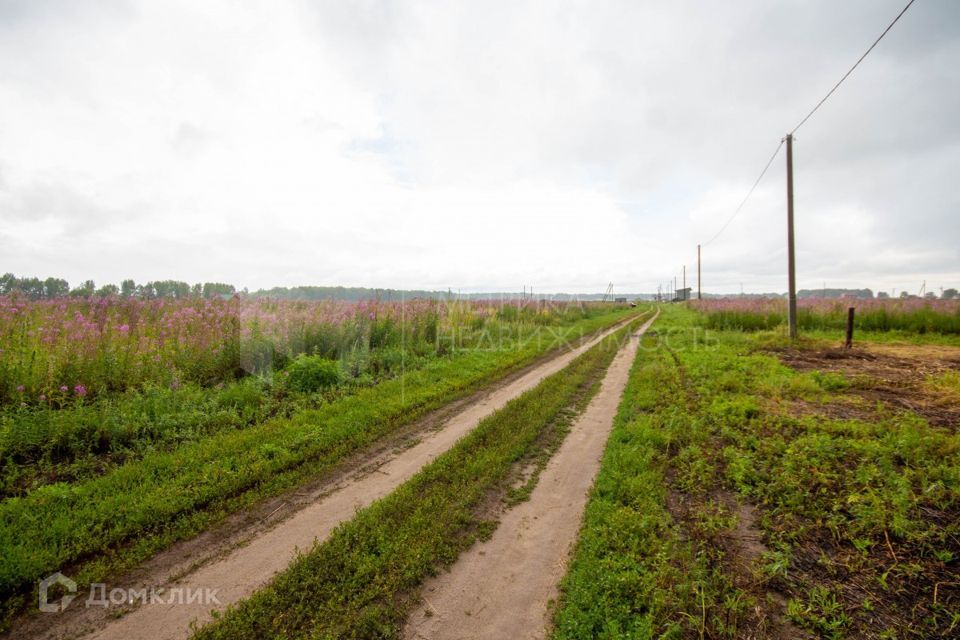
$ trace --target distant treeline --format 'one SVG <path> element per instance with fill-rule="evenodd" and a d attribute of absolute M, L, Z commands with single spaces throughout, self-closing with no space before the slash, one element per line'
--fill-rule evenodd
<path fill-rule="evenodd" d="M 890 294 L 884 291 L 878 291 L 875 297 L 872 289 L 838 289 L 822 288 L 820 289 L 800 289 L 797 294 L 798 298 L 825 298 L 886 299 L 890 299 Z M 954 299 L 958 297 L 958 291 L 954 288 L 948 288 L 943 290 L 939 297 L 943 299 Z M 921 297 L 902 290 L 897 298 L 904 299 L 913 299 Z M 938 298 L 937 294 L 931 290 L 921 296 L 926 299 L 934 299 Z"/>
<path fill-rule="evenodd" d="M 818 289 L 802 289 L 797 292 L 797 298 L 837 299 L 847 298 L 860 299 L 890 299 L 890 294 L 884 291 L 873 292 L 870 288 L 862 289 L 820 288 Z M 734 294 L 706 294 L 702 297 L 706 299 L 723 298 L 766 299 L 787 298 L 787 293 Z M 923 294 L 923 299 L 955 299 L 960 297 L 960 292 L 954 288 L 946 288 L 939 297 L 934 291 L 929 291 Z M 922 297 L 902 290 L 897 296 L 900 299 L 916 299 Z"/>
<path fill-rule="evenodd" d="M 105 297 L 113 295 L 124 297 L 153 298 L 183 298 L 196 297 L 209 298 L 236 294 L 237 290 L 234 285 L 213 282 L 191 284 L 182 281 L 166 280 L 138 284 L 132 279 L 122 281 L 120 285 L 108 284 L 98 287 L 93 280 L 88 280 L 71 289 L 67 280 L 59 278 L 18 277 L 11 273 L 0 276 L 0 296 L 19 292 L 35 299 L 47 299 L 65 296 L 88 297 Z M 406 290 L 379 288 L 328 286 L 298 286 L 261 289 L 248 294 L 245 289 L 242 294 L 262 298 L 315 301 L 321 300 L 360 301 L 364 300 L 439 299 L 461 298 L 472 299 L 506 299 L 601 300 L 604 294 L 534 294 L 527 292 L 505 292 L 461 293 L 451 290 Z M 617 294 L 606 297 L 610 300 L 616 297 L 638 298 L 639 294 Z"/>
<path fill-rule="evenodd" d="M 258 297 L 292 300 L 341 300 L 354 301 L 378 299 L 386 301 L 393 300 L 420 298 L 443 298 L 449 296 L 447 291 L 407 290 L 382 289 L 359 287 L 304 286 L 296 287 L 277 287 L 255 291 L 251 295 Z"/>
<path fill-rule="evenodd" d="M 870 288 L 862 289 L 820 288 L 822 289 L 802 289 L 797 292 L 797 298 L 846 298 L 869 299 L 874 298 L 874 293 Z"/>
<path fill-rule="evenodd" d="M 33 277 L 18 278 L 10 272 L 0 276 L 0 296 L 18 293 L 26 295 L 34 299 L 47 299 L 65 296 L 84 297 L 105 297 L 113 295 L 124 297 L 153 298 L 182 298 L 195 297 L 210 298 L 235 294 L 236 290 L 234 286 L 229 284 L 212 282 L 191 284 L 181 281 L 167 280 L 138 284 L 132 279 L 123 280 L 120 285 L 107 284 L 98 288 L 93 280 L 87 280 L 72 289 L 66 279 L 50 277 L 44 279 Z"/>
<path fill-rule="evenodd" d="M 264 297 L 294 300 L 343 300 L 354 301 L 375 299 L 384 301 L 405 299 L 409 300 L 417 298 L 436 299 L 449 299 L 453 298 L 478 300 L 517 299 L 569 301 L 604 300 L 604 294 L 545 294 L 526 292 L 481 292 L 463 293 L 451 290 L 403 290 L 360 287 L 318 286 L 299 286 L 297 287 L 278 287 L 258 290 L 250 294 L 256 297 Z M 618 293 L 605 296 L 608 301 L 621 297 L 625 297 L 631 300 L 641 297 L 642 294 L 633 294 Z"/>
<path fill-rule="evenodd" d="M 211 282 L 191 284 L 182 281 L 164 280 L 138 284 L 132 279 L 123 280 L 120 285 L 108 284 L 98 287 L 89 279 L 73 289 L 66 280 L 59 278 L 19 278 L 10 272 L 0 277 L 0 296 L 17 292 L 35 299 L 44 299 L 65 296 L 92 297 L 116 296 L 146 298 L 209 298 L 235 295 L 238 290 L 231 284 Z M 650 293 L 574 294 L 546 294 L 526 292 L 494 292 L 462 293 L 451 290 L 406 290 L 379 288 L 328 286 L 298 286 L 261 289 L 248 294 L 245 288 L 242 293 L 256 297 L 290 300 L 338 300 L 349 301 L 378 300 L 385 301 L 420 298 L 433 299 L 542 299 L 560 301 L 598 301 L 605 298 L 609 301 L 619 298 L 636 299 L 657 299 L 656 294 Z M 891 297 L 884 291 L 875 293 L 870 289 L 821 288 L 798 290 L 798 298 L 831 298 L 882 299 Z M 787 297 L 779 293 L 743 294 L 721 294 L 703 293 L 703 298 L 754 298 L 761 299 Z M 959 297 L 956 289 L 950 288 L 943 291 L 942 298 L 949 299 Z M 898 298 L 913 298 L 918 297 L 901 290 Z M 924 297 L 937 298 L 935 293 L 929 291 Z"/>

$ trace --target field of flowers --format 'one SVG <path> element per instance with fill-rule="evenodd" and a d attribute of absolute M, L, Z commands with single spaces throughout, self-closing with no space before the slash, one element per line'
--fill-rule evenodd
<path fill-rule="evenodd" d="M 170 449 L 230 430 L 247 428 L 267 420 L 322 406 L 461 351 L 476 350 L 494 353 L 529 348 L 540 352 L 576 323 L 611 312 L 612 306 L 516 301 L 305 302 L 258 299 L 145 299 L 127 298 L 29 300 L 24 297 L 0 297 L 0 497 L 16 495 L 45 484 L 94 477 L 157 448 Z"/>
<path fill-rule="evenodd" d="M 280 301 L 264 299 L 142 299 L 124 298 L 31 300 L 26 297 L 0 297 L 0 404 L 61 405 L 107 393 L 152 385 L 173 388 L 187 382 L 205 385 L 224 383 L 250 374 L 267 375 L 284 368 L 298 354 L 310 354 L 341 362 L 345 372 L 354 377 L 370 372 L 374 374 L 399 362 L 401 347 L 414 357 L 441 354 L 453 348 L 467 348 L 518 337 L 529 326 L 559 325 L 597 311 L 581 305 L 532 301 L 499 301 L 323 302 Z"/>
<path fill-rule="evenodd" d="M 858 330 L 879 332 L 898 331 L 910 333 L 960 334 L 960 300 L 891 299 L 847 300 L 809 298 L 798 300 L 798 325 L 801 330 L 841 330 L 845 328 L 848 307 L 856 307 L 855 326 Z M 692 307 L 704 315 L 706 328 L 722 330 L 742 330 L 746 331 L 767 330 L 786 324 L 787 304 L 786 299 L 743 299 L 732 298 L 691 302 Z"/>

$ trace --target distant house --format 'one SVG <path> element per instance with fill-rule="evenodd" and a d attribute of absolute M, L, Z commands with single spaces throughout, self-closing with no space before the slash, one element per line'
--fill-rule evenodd
<path fill-rule="evenodd" d="M 687 288 L 677 289 L 675 290 L 675 294 L 674 301 L 685 301 L 690 299 L 692 288 L 688 287 Z"/>
<path fill-rule="evenodd" d="M 623 304 L 627 303 L 627 298 L 625 297 L 619 297 L 614 299 L 615 304 L 616 303 L 623 303 Z"/>

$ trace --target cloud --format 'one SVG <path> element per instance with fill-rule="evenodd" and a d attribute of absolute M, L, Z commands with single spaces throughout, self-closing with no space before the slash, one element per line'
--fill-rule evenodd
<path fill-rule="evenodd" d="M 696 248 L 723 225 L 784 133 L 801 119 L 902 7 L 900 0 L 829 2 L 642 3 L 614 1 L 443 3 L 332 2 L 158 3 L 133 1 L 104 3 L 0 2 L 0 210 L 3 271 L 109 281 L 130 277 L 228 281 L 251 287 L 312 283 L 376 286 L 597 291 L 611 281 L 621 290 L 648 291 L 694 265 Z M 960 127 L 954 122 L 960 96 L 958 5 L 948 0 L 918 3 L 798 135 L 796 146 L 800 286 L 905 286 L 926 279 L 946 286 L 960 282 L 958 203 L 950 173 L 960 160 Z M 785 282 L 783 155 L 743 211 L 716 241 L 703 249 L 707 290 L 784 290 Z"/>

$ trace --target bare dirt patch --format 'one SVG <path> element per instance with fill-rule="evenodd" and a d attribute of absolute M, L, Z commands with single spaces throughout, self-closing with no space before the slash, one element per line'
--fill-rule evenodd
<path fill-rule="evenodd" d="M 841 374 L 851 382 L 837 402 L 816 406 L 829 416 L 841 418 L 867 418 L 876 416 L 877 407 L 914 412 L 923 417 L 932 425 L 956 429 L 960 423 L 960 403 L 938 391 L 930 384 L 930 380 L 945 373 L 960 371 L 960 347 L 937 345 L 902 345 L 869 343 L 850 349 L 835 348 L 819 349 L 790 349 L 774 352 L 784 363 L 797 370 Z"/>
<path fill-rule="evenodd" d="M 960 596 L 960 578 L 951 559 L 960 555 L 960 540 L 948 533 L 938 545 L 945 558 L 935 557 L 920 538 L 898 538 L 886 531 L 873 538 L 863 537 L 861 549 L 824 529 L 813 530 L 795 540 L 791 551 L 790 584 L 815 588 L 842 606 L 851 634 L 865 638 L 887 638 L 889 629 L 910 630 L 906 637 L 951 637 L 957 626 L 957 617 L 951 625 L 949 611 Z M 960 369 L 960 348 L 951 346 L 862 343 L 854 349 L 791 349 L 774 352 L 785 364 L 797 370 L 840 374 L 849 384 L 834 390 L 828 402 L 789 401 L 778 409 L 789 415 L 817 414 L 831 418 L 873 421 L 890 415 L 915 414 L 924 418 L 930 425 L 956 431 L 960 425 L 960 407 L 955 390 L 936 384 L 937 379 L 955 376 Z M 954 508 L 940 509 L 918 503 L 919 517 L 931 527 L 930 532 L 948 530 L 958 520 Z M 779 522 L 771 526 L 782 536 L 797 523 Z M 924 634 L 928 627 L 950 628 L 947 635 Z M 790 594 L 809 601 L 809 593 L 802 589 Z"/>

